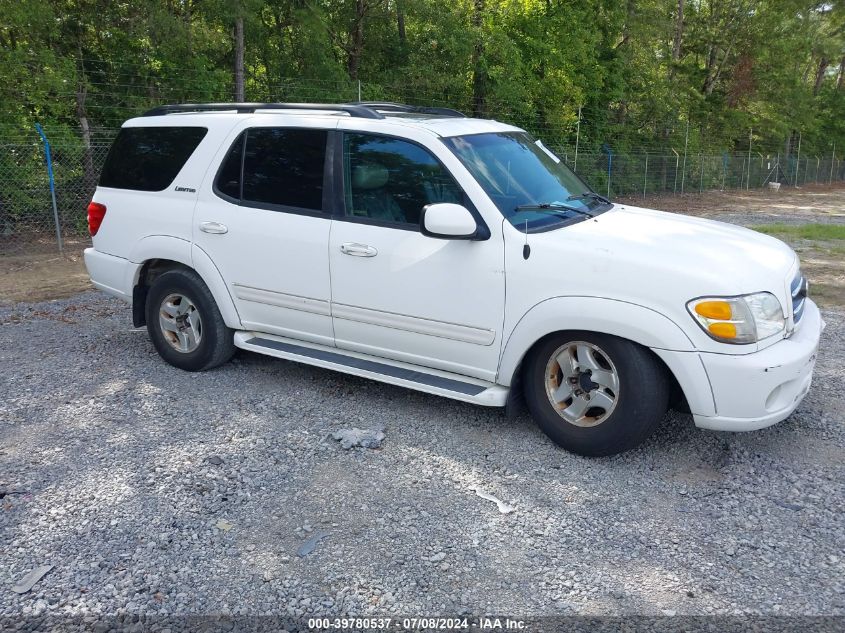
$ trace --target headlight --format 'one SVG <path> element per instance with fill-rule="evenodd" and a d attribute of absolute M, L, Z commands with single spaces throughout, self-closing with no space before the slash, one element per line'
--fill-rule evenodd
<path fill-rule="evenodd" d="M 696 321 L 711 338 L 723 342 L 735 344 L 744 344 L 753 343 L 777 334 L 785 328 L 784 313 L 779 301 L 772 293 L 761 292 L 737 297 L 705 297 L 692 300 L 686 306 Z"/>

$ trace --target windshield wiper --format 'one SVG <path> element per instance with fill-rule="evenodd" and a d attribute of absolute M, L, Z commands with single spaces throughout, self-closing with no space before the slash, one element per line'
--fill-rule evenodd
<path fill-rule="evenodd" d="M 584 193 L 570 195 L 567 199 L 568 201 L 579 200 L 586 198 L 593 199 L 601 202 L 605 204 L 612 204 L 610 200 L 601 195 L 594 192 L 582 192 Z"/>
<path fill-rule="evenodd" d="M 557 203 L 542 203 L 538 204 L 528 204 L 518 205 L 515 209 L 517 212 L 530 210 L 539 211 L 558 212 L 563 218 L 563 214 L 560 214 L 561 211 L 567 211 L 593 218 L 595 215 L 587 211 L 563 204 Z"/>

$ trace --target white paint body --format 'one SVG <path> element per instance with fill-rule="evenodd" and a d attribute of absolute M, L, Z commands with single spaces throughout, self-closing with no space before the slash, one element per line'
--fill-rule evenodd
<path fill-rule="evenodd" d="M 333 349 L 356 358 L 368 358 L 488 386 L 481 395 L 468 397 L 402 380 L 389 382 L 487 405 L 502 406 L 523 356 L 537 340 L 554 331 L 583 330 L 620 336 L 650 348 L 668 366 L 684 392 L 698 427 L 741 431 L 764 427 L 788 417 L 809 389 L 823 321 L 816 306 L 808 300 L 798 328 L 792 323 L 790 285 L 798 270 L 798 256 L 780 240 L 723 223 L 620 205 L 592 219 L 528 237 L 532 256 L 523 259 L 524 234 L 509 223 L 441 138 L 465 134 L 518 130 L 498 122 L 469 119 L 359 119 L 331 113 L 262 113 L 250 114 L 218 113 L 173 115 L 129 120 L 124 126 L 202 125 L 210 130 L 173 183 L 196 192 L 142 193 L 98 187 L 94 200 L 107 206 L 106 218 L 84 257 L 94 286 L 130 302 L 143 264 L 152 259 L 173 260 L 196 270 L 209 287 L 228 326 L 236 330 L 236 345 L 267 354 L 249 343 L 247 333 L 280 337 L 320 350 Z M 482 241 L 437 239 L 417 231 L 232 205 L 214 193 L 212 184 L 221 161 L 240 132 L 251 126 L 275 126 L 379 133 L 414 141 L 434 154 L 464 190 L 491 234 Z M 729 345 L 709 338 L 687 312 L 686 303 L 699 296 L 730 296 L 765 291 L 775 294 L 787 315 L 786 332 L 751 345 Z M 323 362 L 311 363 L 380 379 L 385 378 Z M 224 226 L 225 233 L 200 230 L 204 223 Z M 270 354 L 310 362 L 289 354 Z"/>

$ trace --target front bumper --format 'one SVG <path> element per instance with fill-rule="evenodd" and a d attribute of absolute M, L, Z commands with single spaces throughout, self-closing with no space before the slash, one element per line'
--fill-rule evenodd
<path fill-rule="evenodd" d="M 760 351 L 745 355 L 700 353 L 701 360 L 711 385 L 715 407 L 715 416 L 694 415 L 695 425 L 701 428 L 729 431 L 749 431 L 763 428 L 784 420 L 793 412 L 810 389 L 821 333 L 825 326 L 818 307 L 808 298 L 800 326 L 791 337 Z"/>

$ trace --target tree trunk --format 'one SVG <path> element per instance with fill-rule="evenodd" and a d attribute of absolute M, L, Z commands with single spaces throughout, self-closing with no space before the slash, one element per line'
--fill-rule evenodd
<path fill-rule="evenodd" d="M 819 92 L 821 87 L 828 67 L 830 63 L 828 59 L 824 57 L 820 59 L 815 78 L 813 91 L 813 95 L 817 96 Z M 841 77 L 841 70 L 840 75 Z"/>
<path fill-rule="evenodd" d="M 625 47 L 629 44 L 630 40 L 632 23 L 636 14 L 636 0 L 627 0 L 626 5 L 626 17 L 622 32 L 622 41 L 615 47 L 618 49 Z"/>
<path fill-rule="evenodd" d="M 406 45 L 407 39 L 406 34 L 405 19 L 401 4 L 399 0 L 397 0 L 396 5 L 397 23 L 398 35 L 400 43 L 403 47 Z"/>
<path fill-rule="evenodd" d="M 790 132 L 785 141 L 784 148 L 784 153 L 780 163 L 780 167 L 782 179 L 789 183 L 789 179 L 791 175 L 792 171 L 789 164 L 793 143 L 795 136 L 795 131 L 790 131 Z M 776 173 L 776 180 L 782 180 L 778 178 Z"/>
<path fill-rule="evenodd" d="M 715 84 L 716 72 L 719 49 L 717 45 L 711 44 L 707 57 L 706 66 L 705 78 L 702 90 L 704 94 L 709 96 L 713 91 Z"/>
<path fill-rule="evenodd" d="M 674 78 L 676 67 L 680 59 L 682 49 L 684 25 L 684 0 L 677 0 L 677 11 L 675 23 L 671 65 L 670 63 L 669 76 L 670 80 Z"/>
<path fill-rule="evenodd" d="M 539 99 L 536 106 L 537 110 L 537 118 L 540 129 L 544 130 L 548 129 L 548 115 L 545 99 Z M 547 26 L 550 20 L 552 11 L 551 0 L 545 0 L 544 16 L 543 23 L 543 38 L 546 39 L 549 37 L 548 27 Z M 542 86 L 544 86 L 546 78 L 546 60 L 545 56 L 541 56 L 537 70 L 537 76 L 542 91 Z"/>
<path fill-rule="evenodd" d="M 473 117 L 483 118 L 486 108 L 487 75 L 484 61 L 483 18 L 485 10 L 485 0 L 474 0 L 474 9 L 471 24 L 475 32 L 476 41 L 473 51 L 472 58 L 473 78 L 472 83 L 473 87 L 472 108 Z"/>
<path fill-rule="evenodd" d="M 356 0 L 355 20 L 352 28 L 350 32 L 350 42 L 347 50 L 348 54 L 347 68 L 350 79 L 354 80 L 358 80 L 359 76 L 360 64 L 363 51 L 364 41 L 364 21 L 367 8 L 365 0 Z"/>
<path fill-rule="evenodd" d="M 235 21 L 234 34 L 235 59 L 234 62 L 234 94 L 235 102 L 240 103 L 245 102 L 244 77 L 244 21 L 242 16 L 238 16 Z"/>
<path fill-rule="evenodd" d="M 184 11 L 182 16 L 185 26 L 185 35 L 187 38 L 187 47 L 189 54 L 193 55 L 193 30 L 192 26 L 193 10 L 193 3 L 189 1 L 184 3 Z"/>
<path fill-rule="evenodd" d="M 720 49 L 719 45 L 713 44 L 708 60 L 707 67 L 707 72 L 703 89 L 704 94 L 708 96 L 712 93 L 721 75 L 722 71 L 730 56 L 736 41 L 738 31 L 735 30 L 720 62 L 718 61 Z"/>
<path fill-rule="evenodd" d="M 840 91 L 843 89 L 843 85 L 845 85 L 845 57 L 844 55 L 840 62 L 839 73 L 837 83 L 837 90 Z"/>
<path fill-rule="evenodd" d="M 76 112 L 81 131 L 83 143 L 83 155 L 82 159 L 83 173 L 83 185 L 86 192 L 93 194 L 98 179 L 98 175 L 94 165 L 92 148 L 91 143 L 91 133 L 85 105 L 87 96 L 87 84 L 84 69 L 84 67 L 80 67 L 80 75 L 75 97 L 76 97 Z"/>

